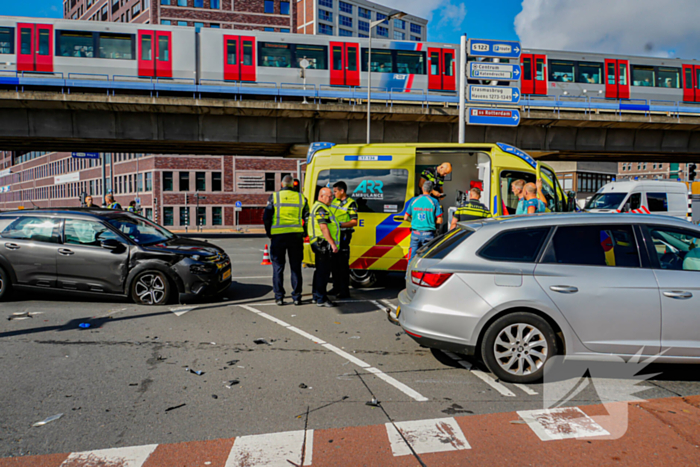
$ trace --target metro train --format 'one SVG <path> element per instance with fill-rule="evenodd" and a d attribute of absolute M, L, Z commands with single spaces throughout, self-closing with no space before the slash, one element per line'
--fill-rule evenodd
<path fill-rule="evenodd" d="M 200 30 L 188 27 L 9 17 L 0 17 L 0 85 L 9 74 L 52 76 L 75 80 L 104 80 L 123 83 L 126 88 L 148 79 L 178 82 L 198 86 L 236 84 L 280 88 L 303 85 L 340 90 L 367 86 L 367 39 L 208 28 Z M 567 97 L 575 98 L 690 102 L 700 102 L 700 62 L 695 60 L 639 57 L 524 49 L 520 59 L 522 95 Z M 373 39 L 371 70 L 373 90 L 436 96 L 447 102 L 455 102 L 459 79 L 459 46 L 454 44 Z"/>

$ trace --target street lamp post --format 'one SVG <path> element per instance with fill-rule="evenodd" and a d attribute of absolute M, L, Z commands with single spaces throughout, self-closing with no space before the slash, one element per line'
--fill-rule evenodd
<path fill-rule="evenodd" d="M 367 64 L 368 72 L 367 70 L 368 76 L 367 107 L 367 144 L 370 144 L 370 126 L 371 122 L 370 118 L 371 82 L 371 69 L 372 37 L 372 32 L 375 27 L 385 22 L 388 22 L 393 19 L 399 19 L 405 16 L 406 13 L 396 10 L 392 10 L 386 18 L 370 22 L 369 31 L 369 39 L 368 60 Z"/>

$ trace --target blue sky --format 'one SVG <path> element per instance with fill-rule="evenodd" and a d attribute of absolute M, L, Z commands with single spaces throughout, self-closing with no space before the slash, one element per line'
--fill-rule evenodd
<path fill-rule="evenodd" d="M 458 43 L 460 35 L 464 33 L 473 38 L 516 40 L 520 39 L 525 47 L 586 52 L 601 52 L 692 59 L 700 59 L 700 15 L 699 0 L 466 0 L 373 0 L 380 3 L 429 19 L 428 37 L 432 42 Z M 3 0 L 0 15 L 62 17 L 62 0 Z"/>

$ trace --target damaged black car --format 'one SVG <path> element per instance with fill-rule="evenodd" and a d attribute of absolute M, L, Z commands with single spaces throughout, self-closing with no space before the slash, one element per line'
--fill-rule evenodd
<path fill-rule="evenodd" d="M 129 212 L 92 208 L 29 210 L 0 213 L 0 301 L 7 298 L 13 289 L 50 289 L 82 294 L 126 296 L 141 305 L 164 305 L 178 298 L 183 301 L 195 296 L 214 296 L 222 293 L 231 285 L 231 262 L 224 250 L 209 243 L 177 236 L 147 219 Z"/>

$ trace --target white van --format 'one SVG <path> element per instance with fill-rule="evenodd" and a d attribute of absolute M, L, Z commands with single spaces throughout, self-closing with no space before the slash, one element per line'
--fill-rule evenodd
<path fill-rule="evenodd" d="M 584 210 L 591 212 L 628 212 L 636 209 L 645 208 L 651 213 L 682 218 L 686 218 L 687 212 L 687 185 L 681 182 L 645 180 L 640 181 L 631 180 L 629 181 L 614 181 L 603 186 L 587 203 Z"/>

